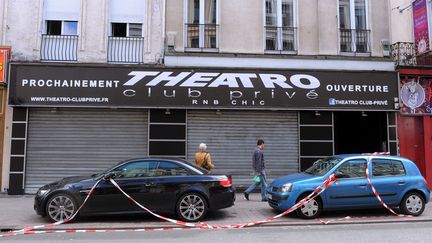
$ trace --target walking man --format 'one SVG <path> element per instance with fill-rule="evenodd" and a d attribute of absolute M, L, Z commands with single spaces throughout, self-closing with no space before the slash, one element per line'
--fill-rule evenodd
<path fill-rule="evenodd" d="M 267 201 L 266 196 L 266 190 L 267 184 L 266 180 L 265 165 L 263 150 L 264 150 L 264 140 L 260 139 L 257 142 L 257 147 L 255 148 L 252 160 L 254 172 L 254 174 L 259 176 L 259 181 L 256 181 L 247 188 L 244 193 L 244 198 L 249 201 L 249 195 L 260 183 L 261 185 L 261 201 Z"/>

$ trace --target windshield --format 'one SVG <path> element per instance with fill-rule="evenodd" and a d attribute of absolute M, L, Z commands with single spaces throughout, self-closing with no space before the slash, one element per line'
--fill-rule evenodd
<path fill-rule="evenodd" d="M 341 158 L 329 157 L 327 158 L 318 160 L 310 167 L 306 170 L 305 169 L 305 173 L 312 174 L 317 176 L 321 176 L 325 174 L 329 171 L 335 166 L 342 160 Z"/>
<path fill-rule="evenodd" d="M 90 176 L 95 177 L 96 177 L 96 178 L 101 176 L 107 173 L 117 167 L 121 164 L 125 162 L 126 161 L 123 161 L 119 162 L 116 164 L 112 166 L 108 169 L 105 170 L 98 173 L 93 174 Z"/>

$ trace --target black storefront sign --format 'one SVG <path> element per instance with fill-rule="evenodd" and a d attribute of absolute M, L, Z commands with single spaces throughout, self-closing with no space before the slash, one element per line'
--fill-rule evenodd
<path fill-rule="evenodd" d="M 11 64 L 9 95 L 9 104 L 13 106 L 94 107 L 131 107 L 154 108 L 194 108 L 231 109 L 258 109 L 305 110 L 309 109 L 320 110 L 395 110 L 398 96 L 398 78 L 396 72 L 372 72 L 280 70 L 185 68 L 137 67 L 64 65 L 22 64 Z"/>

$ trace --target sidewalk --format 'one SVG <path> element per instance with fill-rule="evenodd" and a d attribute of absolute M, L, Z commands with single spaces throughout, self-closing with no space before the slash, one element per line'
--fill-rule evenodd
<path fill-rule="evenodd" d="M 247 223 L 265 219 L 276 215 L 276 212 L 271 209 L 266 202 L 261 202 L 259 193 L 254 193 L 250 195 L 250 201 L 245 200 L 242 193 L 237 193 L 237 199 L 233 207 L 214 212 L 209 213 L 206 218 L 205 222 L 214 225 L 222 225 Z M 148 214 L 134 215 L 102 216 L 84 217 L 69 223 L 49 228 L 52 229 L 134 229 L 152 227 L 152 228 L 167 227 L 180 227 L 169 222 L 162 221 Z M 42 218 L 35 213 L 33 209 L 33 195 L 15 196 L 9 196 L 4 194 L 0 194 L 0 231 L 14 230 L 29 226 L 39 225 L 49 223 L 46 219 Z M 398 217 L 393 215 L 384 209 L 348 211 L 326 212 L 321 215 L 320 219 L 325 220 L 337 220 L 330 224 L 343 224 L 352 223 L 356 224 L 367 223 L 379 223 L 415 221 L 432 221 L 432 203 L 428 203 L 424 212 L 420 217 Z M 278 226 L 323 224 L 318 220 L 306 220 L 298 218 L 293 214 L 279 218 L 273 222 L 267 223 L 263 225 Z M 336 221 L 347 216 L 353 217 L 350 219 Z M 165 215 L 170 217 L 174 216 Z"/>

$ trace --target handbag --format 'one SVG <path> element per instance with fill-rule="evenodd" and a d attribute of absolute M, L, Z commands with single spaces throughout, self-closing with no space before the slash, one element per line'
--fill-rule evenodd
<path fill-rule="evenodd" d="M 207 159 L 206 160 L 208 153 L 206 153 L 205 157 L 204 155 L 204 160 L 202 166 L 204 169 L 209 170 L 210 170 L 210 167 L 208 166 Z"/>
<path fill-rule="evenodd" d="M 253 177 L 253 181 L 257 183 L 260 182 L 260 176 L 259 175 L 256 175 Z"/>

